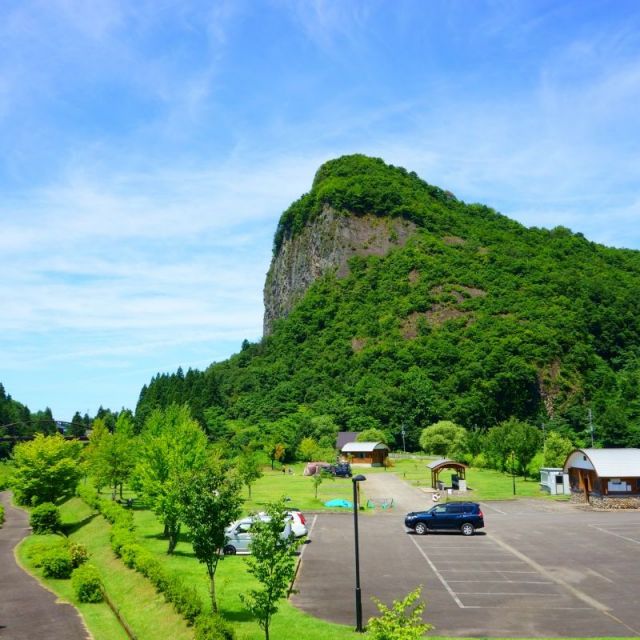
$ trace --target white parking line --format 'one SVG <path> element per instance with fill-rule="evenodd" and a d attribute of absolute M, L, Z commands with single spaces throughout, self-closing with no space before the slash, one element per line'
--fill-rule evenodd
<path fill-rule="evenodd" d="M 436 567 L 424 551 L 419 545 L 414 537 L 410 538 L 420 553 L 425 559 L 433 571 L 440 581 L 459 607 L 460 608 L 465 608 L 465 606 L 457 596 L 455 592 L 451 588 L 448 583 L 440 573 Z"/>
<path fill-rule="evenodd" d="M 483 508 L 487 508 L 492 510 L 503 515 L 509 515 L 504 511 L 498 508 L 483 502 L 481 503 L 480 503 Z"/>
<path fill-rule="evenodd" d="M 555 584 L 550 581 L 539 581 L 517 580 L 506 579 L 498 580 L 453 580 L 449 579 L 448 581 L 450 584 L 457 583 L 479 583 L 483 584 L 492 583 L 505 584 L 503 583 L 512 584 Z"/>
<path fill-rule="evenodd" d="M 590 524 L 589 526 L 597 530 L 609 535 L 631 542 L 636 544 L 640 544 L 640 540 L 639 540 L 618 534 L 611 530 L 605 529 L 596 525 Z"/>

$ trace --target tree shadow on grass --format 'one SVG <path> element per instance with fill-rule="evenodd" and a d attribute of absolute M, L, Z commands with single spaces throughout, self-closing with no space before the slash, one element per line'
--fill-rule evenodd
<path fill-rule="evenodd" d="M 99 515 L 98 513 L 94 513 L 81 520 L 71 523 L 64 523 L 61 528 L 63 533 L 67 536 L 69 536 L 77 531 L 81 529 L 92 521 L 95 517 Z"/>
<path fill-rule="evenodd" d="M 247 611 L 241 610 L 236 610 L 232 611 L 222 610 L 221 612 L 224 619 L 230 622 L 241 622 L 256 621 L 255 617 Z"/>

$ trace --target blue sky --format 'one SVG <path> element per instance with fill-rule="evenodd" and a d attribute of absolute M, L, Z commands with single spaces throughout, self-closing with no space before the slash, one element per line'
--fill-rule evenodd
<path fill-rule="evenodd" d="M 258 340 L 262 329 L 262 291 L 277 220 L 289 203 L 308 189 L 319 163 L 344 153 L 363 152 L 403 166 L 469 202 L 483 202 L 531 227 L 564 225 L 606 245 L 640 249 L 640 5 L 637 1 L 376 0 L 236 0 L 230 1 L 0 0 L 0 253 L 1 259 L 0 380 L 11 395 L 35 410 L 50 406 L 58 419 L 69 420 L 75 411 L 94 413 L 99 405 L 134 408 L 140 388 L 157 372 L 205 366 L 238 350 L 242 339 Z"/>

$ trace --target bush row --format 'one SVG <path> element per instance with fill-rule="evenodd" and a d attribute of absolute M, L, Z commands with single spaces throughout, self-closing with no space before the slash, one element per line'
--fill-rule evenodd
<path fill-rule="evenodd" d="M 110 537 L 112 549 L 127 567 L 134 569 L 150 580 L 158 592 L 163 594 L 166 601 L 171 603 L 176 611 L 185 618 L 188 624 L 196 626 L 196 637 L 200 640 L 232 640 L 234 636 L 232 629 L 222 618 L 205 614 L 202 600 L 194 587 L 186 584 L 178 577 L 167 572 L 153 554 L 138 543 L 134 525 L 132 512 L 113 501 L 100 498 L 94 490 L 84 487 L 78 490 L 78 495 L 92 508 L 100 512 L 112 525 Z"/>

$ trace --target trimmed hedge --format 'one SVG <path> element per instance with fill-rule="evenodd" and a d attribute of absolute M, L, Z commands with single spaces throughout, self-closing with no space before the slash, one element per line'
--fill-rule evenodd
<path fill-rule="evenodd" d="M 197 618 L 196 623 L 196 627 L 195 640 L 235 640 L 235 632 L 231 627 L 220 615 L 204 614 Z"/>
<path fill-rule="evenodd" d="M 91 603 L 101 602 L 104 598 L 102 582 L 97 568 L 93 565 L 87 563 L 75 569 L 71 576 L 72 587 L 76 596 L 80 602 Z"/>
<path fill-rule="evenodd" d="M 60 530 L 61 524 L 59 508 L 49 502 L 45 502 L 34 508 L 30 515 L 30 524 L 34 534 L 41 534 L 54 533 Z"/>
<path fill-rule="evenodd" d="M 78 490 L 78 495 L 92 508 L 100 512 L 112 525 L 110 537 L 111 546 L 116 556 L 120 557 L 125 565 L 137 571 L 149 579 L 159 593 L 163 594 L 166 601 L 171 603 L 176 611 L 185 618 L 189 625 L 193 625 L 202 613 L 204 608 L 202 600 L 197 593 L 196 589 L 184 583 L 179 577 L 170 575 L 155 557 L 141 545 L 137 541 L 132 512 L 124 508 L 119 504 L 111 500 L 101 499 L 97 493 L 93 490 L 83 487 Z"/>

